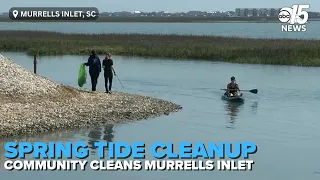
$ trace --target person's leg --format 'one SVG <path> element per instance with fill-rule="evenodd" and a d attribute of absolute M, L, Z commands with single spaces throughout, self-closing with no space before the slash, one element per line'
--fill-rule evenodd
<path fill-rule="evenodd" d="M 112 74 L 109 78 L 109 92 L 111 92 L 113 79 L 113 75 Z"/>
<path fill-rule="evenodd" d="M 95 78 L 94 73 L 90 72 L 89 73 L 91 79 L 92 91 L 94 91 L 94 86 Z"/>
<path fill-rule="evenodd" d="M 99 71 L 96 75 L 95 84 L 95 91 L 97 86 L 97 85 L 100 73 Z"/>
<path fill-rule="evenodd" d="M 105 81 L 105 89 L 107 93 L 109 92 L 108 87 L 108 77 L 105 73 L 104 75 Z"/>
<path fill-rule="evenodd" d="M 92 87 L 92 91 L 96 91 L 97 81 L 98 81 L 99 73 L 93 73 L 93 78 Z"/>
<path fill-rule="evenodd" d="M 232 95 L 232 96 L 236 96 L 237 91 L 233 90 L 231 91 Z"/>

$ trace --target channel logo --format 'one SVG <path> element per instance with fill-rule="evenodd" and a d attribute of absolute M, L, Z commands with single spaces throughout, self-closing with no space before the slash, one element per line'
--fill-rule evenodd
<path fill-rule="evenodd" d="M 308 19 L 308 12 L 305 10 L 310 8 L 310 5 L 303 4 L 305 5 L 294 5 L 291 7 L 285 7 L 280 10 L 278 17 L 279 21 L 286 24 L 281 26 L 283 27 L 280 29 L 284 32 L 305 32 L 307 29 L 305 24 L 307 23 Z"/>

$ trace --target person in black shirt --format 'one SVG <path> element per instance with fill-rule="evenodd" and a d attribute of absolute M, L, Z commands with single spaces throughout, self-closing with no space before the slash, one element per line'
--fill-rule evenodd
<path fill-rule="evenodd" d="M 239 86 L 236 82 L 236 80 L 234 76 L 231 77 L 231 82 L 227 85 L 227 89 L 226 94 L 227 95 L 230 97 L 231 96 L 236 96 L 237 94 L 240 90 Z"/>
<path fill-rule="evenodd" d="M 103 65 L 104 72 L 105 84 L 106 93 L 112 94 L 111 93 L 112 83 L 113 77 L 113 73 L 116 77 L 115 69 L 114 71 L 113 64 L 113 60 L 111 58 L 111 54 L 109 53 L 108 52 L 104 60 L 103 61 L 102 65 Z M 109 88 L 108 85 L 108 81 L 109 83 Z"/>
<path fill-rule="evenodd" d="M 92 91 L 96 91 L 96 87 L 99 75 L 101 71 L 101 62 L 99 58 L 96 54 L 95 51 L 91 51 L 91 55 L 89 56 L 88 61 L 87 63 L 84 63 L 84 65 L 89 66 L 89 73 L 91 78 L 92 90 Z"/>

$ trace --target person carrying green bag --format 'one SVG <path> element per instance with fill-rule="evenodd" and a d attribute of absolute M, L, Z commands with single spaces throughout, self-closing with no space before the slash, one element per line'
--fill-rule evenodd
<path fill-rule="evenodd" d="M 96 55 L 95 51 L 92 51 L 90 57 L 89 55 L 88 62 L 86 63 L 84 63 L 84 65 L 89 66 L 89 74 L 91 78 L 92 90 L 92 91 L 96 91 L 96 88 L 99 75 L 101 71 L 101 63 L 100 58 Z"/>
<path fill-rule="evenodd" d="M 82 64 L 81 63 L 78 75 L 78 83 L 79 87 L 83 87 L 84 84 L 86 84 L 87 74 L 85 67 L 85 66 L 86 65 Z"/>

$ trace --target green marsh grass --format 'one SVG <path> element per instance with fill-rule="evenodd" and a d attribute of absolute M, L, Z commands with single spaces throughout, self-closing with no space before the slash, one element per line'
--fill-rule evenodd
<path fill-rule="evenodd" d="M 100 17 L 96 20 L 92 20 L 95 22 L 154 22 L 165 23 L 163 22 L 169 23 L 173 23 L 177 22 L 184 23 L 194 23 L 196 22 L 203 23 L 210 22 L 208 23 L 217 22 L 279 22 L 278 18 L 276 17 L 267 17 L 263 18 L 259 17 Z M 12 20 L 8 17 L 0 17 L 0 22 L 13 22 L 17 20 Z M 30 22 L 39 22 L 39 20 L 27 20 Z M 308 19 L 312 20 L 312 17 Z M 48 20 L 45 21 L 49 22 Z M 26 20 L 23 21 L 26 22 Z"/>
<path fill-rule="evenodd" d="M 115 17 L 117 16 L 111 17 L 101 16 L 97 20 L 93 20 L 91 21 L 98 22 L 144 22 L 165 23 L 209 23 L 216 22 L 214 23 L 222 22 L 224 23 L 228 22 L 232 23 L 233 22 L 242 22 L 249 23 L 247 22 L 257 23 L 276 22 L 280 23 L 279 19 L 276 17 L 185 17 L 177 17 L 173 16 L 169 17 Z M 64 21 L 62 20 L 53 20 L 55 21 L 49 20 L 23 20 L 23 22 L 28 22 L 26 21 L 33 22 L 55 22 Z M 17 20 L 12 20 L 8 17 L 0 17 L 0 22 L 17 22 Z M 317 17 L 310 16 L 308 20 L 309 21 L 319 21 L 319 18 Z M 74 20 L 80 22 L 86 20 Z"/>
<path fill-rule="evenodd" d="M 151 35 L 141 34 L 67 34 L 51 32 L 37 31 L 6 31 L 0 31 L 0 51 L 22 52 L 26 52 L 30 55 L 36 54 L 42 56 L 65 55 L 88 55 L 91 50 L 95 50 L 99 54 L 104 54 L 109 52 L 115 55 L 151 57 L 181 59 L 191 59 L 198 60 L 219 61 L 237 63 L 262 64 L 283 65 L 308 66 L 320 66 L 320 40 L 281 39 L 256 39 L 233 37 L 209 36 L 175 35 L 167 35 L 155 34 Z"/>

